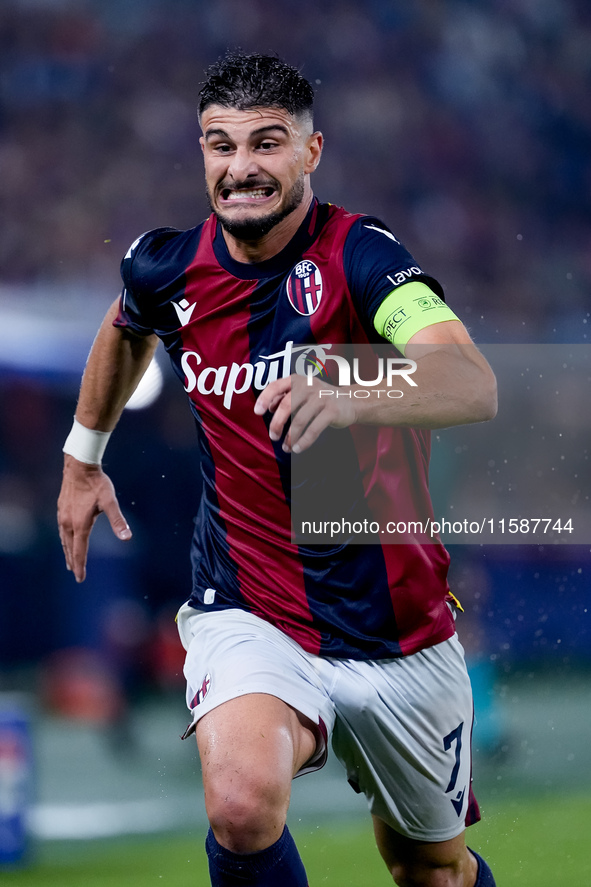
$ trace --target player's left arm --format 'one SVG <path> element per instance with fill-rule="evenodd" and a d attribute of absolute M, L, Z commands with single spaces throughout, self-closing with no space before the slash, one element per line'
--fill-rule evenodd
<path fill-rule="evenodd" d="M 298 452 L 308 449 L 326 427 L 346 427 L 355 423 L 430 428 L 437 428 L 487 421 L 496 416 L 497 406 L 496 378 L 487 361 L 474 344 L 465 326 L 458 320 L 446 320 L 426 327 L 416 332 L 405 346 L 404 355 L 417 364 L 412 376 L 415 386 L 399 382 L 404 395 L 397 399 L 378 397 L 376 391 L 362 398 L 354 397 L 359 385 L 350 386 L 351 396 L 325 396 L 330 386 L 313 378 L 311 387 L 306 378 L 292 377 L 271 383 L 258 398 L 255 410 L 260 415 L 268 410 L 274 414 L 269 427 L 270 439 L 279 440 L 291 416 L 291 424 L 284 442 L 284 450 Z"/>
<path fill-rule="evenodd" d="M 417 368 L 411 378 L 417 383 L 409 397 L 405 389 L 392 424 L 431 428 L 448 427 L 456 425 L 490 421 L 497 414 L 497 388 L 495 376 L 488 362 L 471 339 L 467 329 L 461 321 L 454 319 L 432 324 L 417 331 L 404 347 L 404 356 L 416 362 Z M 371 410 L 364 419 L 361 408 L 357 421 L 377 421 L 371 418 Z M 376 413 L 378 424 L 391 424 L 381 421 Z"/>

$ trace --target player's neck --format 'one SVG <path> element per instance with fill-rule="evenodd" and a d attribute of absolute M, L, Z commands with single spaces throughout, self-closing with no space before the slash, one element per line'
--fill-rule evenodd
<path fill-rule="evenodd" d="M 271 231 L 259 240 L 253 241 L 239 240 L 222 228 L 222 232 L 230 255 L 235 261 L 252 264 L 262 262 L 272 258 L 283 250 L 295 235 L 306 216 L 313 196 L 311 191 L 306 193 L 305 197 L 297 208 L 271 229 Z"/>

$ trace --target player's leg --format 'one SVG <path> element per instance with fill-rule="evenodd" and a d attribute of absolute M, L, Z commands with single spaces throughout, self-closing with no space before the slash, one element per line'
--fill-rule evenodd
<path fill-rule="evenodd" d="M 203 772 L 206 809 L 211 828 L 206 841 L 212 887 L 230 887 L 234 885 L 265 887 L 280 884 L 284 887 L 307 887 L 307 878 L 303 864 L 286 824 L 292 778 L 316 752 L 316 728 L 278 698 L 263 694 L 249 694 L 229 701 L 214 709 L 198 722 L 196 732 Z"/>
<path fill-rule="evenodd" d="M 231 700 L 212 710 L 198 722 L 196 732 L 202 767 L 206 809 L 211 828 L 218 843 L 235 853 L 248 854 L 267 848 L 280 838 L 285 826 L 293 776 L 315 753 L 317 743 L 315 729 L 289 706 L 274 696 L 262 694 L 249 694 Z"/>
<path fill-rule="evenodd" d="M 455 638 L 399 660 L 336 664 L 338 676 L 331 691 L 337 714 L 333 743 L 336 754 L 345 765 L 351 785 L 366 795 L 372 813 L 377 820 L 376 835 L 381 852 L 398 883 L 407 887 L 492 887 L 494 881 L 485 863 L 479 864 L 475 856 L 464 847 L 464 827 L 479 818 L 477 805 L 471 791 L 471 751 L 472 697 L 461 646 Z"/>
<path fill-rule="evenodd" d="M 399 887 L 495 887 L 495 882 L 491 872 L 485 861 L 466 847 L 463 834 L 445 842 L 427 843 L 405 838 L 380 819 L 374 816 L 374 830 L 378 848 L 394 880 Z"/>
<path fill-rule="evenodd" d="M 211 826 L 206 842 L 212 886 L 271 887 L 307 887 L 304 867 L 285 823 L 292 778 L 297 773 L 319 768 L 326 757 L 326 741 L 334 720 L 333 706 L 301 648 L 272 626 L 243 611 L 196 614 L 180 610 L 179 630 L 186 648 L 187 701 L 192 714 L 192 724 L 186 733 L 196 732 L 202 762 L 206 807 Z"/>

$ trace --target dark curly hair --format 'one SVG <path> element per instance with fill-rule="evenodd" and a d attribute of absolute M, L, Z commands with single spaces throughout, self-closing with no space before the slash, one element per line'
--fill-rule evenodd
<path fill-rule="evenodd" d="M 199 115 L 211 104 L 243 110 L 255 107 L 273 107 L 283 109 L 295 117 L 304 116 L 312 117 L 314 94 L 312 86 L 300 73 L 297 69 L 275 56 L 252 53 L 232 52 L 221 58 L 207 70 L 207 78 L 200 90 Z"/>

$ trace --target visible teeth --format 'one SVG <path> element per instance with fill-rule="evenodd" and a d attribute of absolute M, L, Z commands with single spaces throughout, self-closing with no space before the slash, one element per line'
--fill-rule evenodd
<path fill-rule="evenodd" d="M 256 198 L 267 197 L 265 189 L 255 189 L 248 191 L 240 191 L 230 192 L 227 198 L 228 200 L 232 200 L 244 198 Z"/>

